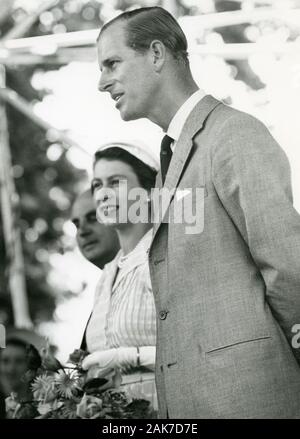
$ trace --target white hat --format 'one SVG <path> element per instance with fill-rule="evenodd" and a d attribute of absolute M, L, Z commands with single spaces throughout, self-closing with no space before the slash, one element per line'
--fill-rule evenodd
<path fill-rule="evenodd" d="M 131 154 L 156 171 L 160 170 L 159 169 L 159 163 L 154 155 L 150 153 L 148 149 L 141 147 L 142 142 L 135 143 L 131 142 L 129 143 L 116 141 L 118 142 L 112 142 L 106 143 L 99 147 L 95 153 L 95 156 L 99 152 L 101 152 L 107 149 L 116 147 L 124 150 Z"/>

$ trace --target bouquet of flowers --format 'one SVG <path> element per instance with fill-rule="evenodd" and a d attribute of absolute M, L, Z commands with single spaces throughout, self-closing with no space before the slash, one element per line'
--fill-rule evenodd
<path fill-rule="evenodd" d="M 11 418 L 67 419 L 74 419 L 78 418 L 89 419 L 148 419 L 153 417 L 153 411 L 148 400 L 141 399 L 132 399 L 120 388 L 122 379 L 119 370 L 114 371 L 104 378 L 91 377 L 91 371 L 87 372 L 81 368 L 81 364 L 88 352 L 76 349 L 70 356 L 68 362 L 69 366 L 63 366 L 55 357 L 48 346 L 43 351 L 41 366 L 33 374 L 32 370 L 28 370 L 25 377 L 31 389 L 32 399 L 25 401 L 18 401 L 17 395 L 11 394 L 6 400 L 7 417 Z"/>

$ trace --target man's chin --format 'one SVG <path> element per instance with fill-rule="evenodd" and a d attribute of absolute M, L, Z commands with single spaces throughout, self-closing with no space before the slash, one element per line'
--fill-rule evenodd
<path fill-rule="evenodd" d="M 128 121 L 135 120 L 131 117 L 130 116 L 130 115 L 120 113 L 122 120 L 127 122 Z"/>
<path fill-rule="evenodd" d="M 88 260 L 92 262 L 93 262 L 94 259 L 97 259 L 98 255 L 96 251 L 91 251 L 93 250 L 87 251 L 89 250 L 86 250 L 82 251 L 83 256 Z"/>
<path fill-rule="evenodd" d="M 120 115 L 122 119 L 122 120 L 126 121 L 130 121 L 140 119 L 142 116 L 137 115 L 136 113 L 131 113 L 127 111 L 127 112 L 124 110 L 120 110 Z"/>

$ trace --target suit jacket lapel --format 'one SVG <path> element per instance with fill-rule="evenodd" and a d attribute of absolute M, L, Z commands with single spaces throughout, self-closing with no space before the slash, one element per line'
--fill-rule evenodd
<path fill-rule="evenodd" d="M 168 208 L 174 196 L 175 190 L 179 183 L 182 172 L 191 152 L 193 144 L 193 139 L 196 133 L 201 130 L 205 121 L 208 116 L 221 102 L 217 100 L 210 95 L 207 95 L 195 106 L 184 125 L 183 129 L 176 145 L 174 153 L 166 176 L 165 183 L 163 187 L 167 189 L 171 195 L 168 199 L 168 201 L 164 206 L 164 213 L 159 216 L 159 220 L 155 221 L 153 229 L 153 241 L 158 230 L 164 218 L 168 213 Z M 156 182 L 158 190 L 162 188 L 161 172 L 159 171 Z"/>

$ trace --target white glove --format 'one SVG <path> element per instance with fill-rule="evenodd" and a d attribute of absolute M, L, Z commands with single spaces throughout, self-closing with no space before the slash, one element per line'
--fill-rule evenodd
<path fill-rule="evenodd" d="M 127 348 L 126 346 L 121 348 L 117 348 L 101 351 L 97 351 L 85 357 L 82 363 L 82 368 L 87 370 L 94 366 L 98 366 L 102 369 L 111 369 L 118 368 L 125 369 L 137 366 L 137 349 L 134 347 Z"/>
<path fill-rule="evenodd" d="M 155 366 L 155 360 L 156 350 L 155 346 L 144 346 L 139 348 L 139 364 L 138 361 L 138 351 L 136 347 L 122 347 L 101 351 L 97 351 L 85 357 L 82 363 L 82 368 L 87 370 L 94 366 L 98 366 L 102 369 L 108 369 L 121 368 L 123 371 L 133 367 L 142 366 L 154 370 Z"/>
<path fill-rule="evenodd" d="M 143 346 L 139 348 L 140 354 L 140 365 L 144 367 L 153 371 L 155 370 L 156 346 Z"/>

